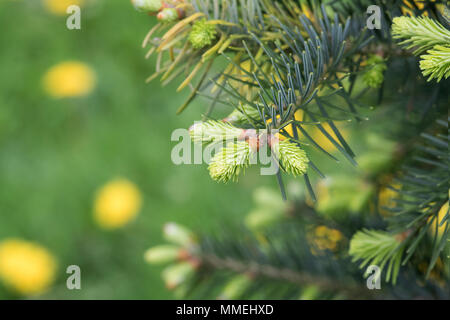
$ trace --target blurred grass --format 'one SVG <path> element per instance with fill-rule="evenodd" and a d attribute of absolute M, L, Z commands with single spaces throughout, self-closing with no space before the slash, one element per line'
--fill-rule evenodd
<path fill-rule="evenodd" d="M 143 253 L 148 247 L 161 243 L 161 228 L 166 221 L 174 221 L 204 231 L 214 227 L 217 221 L 232 220 L 245 214 L 251 206 L 250 196 L 252 187 L 256 182 L 273 184 L 271 177 L 259 177 L 251 172 L 238 184 L 217 184 L 211 180 L 204 166 L 174 166 L 170 159 L 171 147 L 170 134 L 176 128 L 187 128 L 204 110 L 201 102 L 194 103 L 182 116 L 175 116 L 175 111 L 188 93 L 175 95 L 175 84 L 164 88 L 156 81 L 147 86 L 143 80 L 154 71 L 153 62 L 146 61 L 140 43 L 153 22 L 152 18 L 134 11 L 129 1 L 98 0 L 97 4 L 82 11 L 82 29 L 70 31 L 65 26 L 67 16 L 57 17 L 46 12 L 40 5 L 40 1 L 1 1 L 0 6 L 0 71 L 0 190 L 0 241 L 11 236 L 36 242 L 48 248 L 57 257 L 59 264 L 58 275 L 53 288 L 38 298 L 87 299 L 159 299 L 172 298 L 160 278 L 160 268 L 147 266 L 143 260 Z M 92 221 L 92 208 L 96 190 L 108 181 L 117 177 L 124 177 L 136 183 L 143 194 L 143 207 L 137 219 L 121 230 L 108 232 L 100 230 Z M 41 78 L 49 67 L 65 60 L 79 60 L 91 66 L 97 74 L 98 86 L 89 97 L 57 100 L 49 98 L 42 89 Z M 66 267 L 72 264 L 80 265 L 82 274 L 82 289 L 70 291 L 66 287 Z M 0 299 L 17 297 L 0 284 Z"/>

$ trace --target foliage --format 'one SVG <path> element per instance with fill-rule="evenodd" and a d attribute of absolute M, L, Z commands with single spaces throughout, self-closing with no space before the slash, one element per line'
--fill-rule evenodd
<path fill-rule="evenodd" d="M 346 297 L 374 298 L 362 285 L 362 279 L 349 260 L 360 261 L 361 268 L 374 264 L 386 273 L 384 279 L 393 285 L 383 298 L 396 296 L 398 290 L 406 290 L 412 297 L 417 288 L 403 281 L 409 277 L 426 277 L 428 293 L 433 297 L 435 281 L 447 289 L 449 274 L 441 264 L 448 265 L 448 152 L 448 133 L 443 134 L 433 123 L 448 129 L 444 120 L 447 83 L 438 83 L 449 75 L 448 53 L 449 33 L 445 20 L 445 11 L 441 2 L 348 0 L 340 1 L 193 0 L 185 2 L 182 7 L 186 15 L 170 26 L 162 25 L 152 29 L 144 42 L 159 54 L 155 77 L 162 76 L 163 83 L 177 78 L 176 69 L 185 76 L 179 90 L 189 86 L 192 92 L 177 113 L 182 112 L 198 96 L 210 101 L 201 121 L 190 128 L 193 142 L 210 145 L 225 144 L 216 153 L 209 167 L 211 178 L 225 182 L 235 179 L 251 162 L 252 157 L 262 146 L 267 146 L 280 169 L 276 177 L 282 196 L 286 201 L 289 188 L 285 187 L 282 173 L 303 177 L 308 195 L 302 192 L 287 204 L 281 204 L 266 193 L 269 200 L 265 206 L 258 204 L 245 220 L 252 233 L 236 228 L 229 230 L 230 236 L 200 236 L 195 249 L 174 264 L 189 262 L 194 272 L 181 285 L 186 292 L 197 291 L 216 292 L 222 281 L 231 279 L 221 297 L 265 298 L 277 291 L 276 297 L 285 298 L 307 297 L 308 289 L 314 291 L 314 297 L 335 297 L 338 293 Z M 366 104 L 383 106 L 377 119 L 380 124 L 391 117 L 398 131 L 388 138 L 375 138 L 367 154 L 358 157 L 337 124 L 341 121 L 356 122 L 361 132 L 371 113 Z M 322 178 L 326 175 L 318 168 L 316 154 L 339 161 L 338 156 L 327 150 L 326 143 L 330 144 L 353 166 L 361 159 L 361 171 L 329 178 L 314 188 L 310 178 L 312 171 Z M 417 92 L 428 100 L 419 110 L 396 112 L 394 108 L 410 95 Z M 366 29 L 366 10 L 369 5 L 379 5 L 382 13 L 381 30 Z M 422 74 L 435 82 L 427 87 L 425 79 L 416 76 L 418 70 L 409 64 L 410 58 L 420 54 Z M 188 42 L 201 23 L 208 30 L 207 41 Z M 224 117 L 217 110 L 219 105 L 233 109 Z M 315 129 L 327 138 L 325 142 L 312 133 Z M 416 145 L 419 134 L 426 140 L 426 145 Z M 396 69 L 405 70 L 407 80 L 402 80 Z M 344 284 L 337 280 L 343 273 L 350 280 Z M 163 32 L 162 38 L 151 38 L 153 32 Z M 409 135 L 406 130 L 417 124 Z"/>
<path fill-rule="evenodd" d="M 438 45 L 432 50 L 428 50 L 426 55 L 421 55 L 420 67 L 423 71 L 423 76 L 429 76 L 429 81 L 435 78 L 438 83 L 444 76 L 446 80 L 450 75 L 450 47 L 446 47 Z"/>
<path fill-rule="evenodd" d="M 414 54 L 418 54 L 427 51 L 437 45 L 448 45 L 450 41 L 450 31 L 446 29 L 438 22 L 426 17 L 398 17 L 393 20 L 392 32 L 394 39 L 406 39 L 399 43 L 409 49 L 416 48 Z"/>
<path fill-rule="evenodd" d="M 387 265 L 386 281 L 389 281 L 392 277 L 394 285 L 399 272 L 402 255 L 404 248 L 397 238 L 384 232 L 371 231 L 367 230 L 363 230 L 356 233 L 353 237 L 350 245 L 349 254 L 356 258 L 353 260 L 362 259 L 363 261 L 360 266 L 362 268 L 371 265 L 379 266 L 382 270 Z"/>
<path fill-rule="evenodd" d="M 409 49 L 416 47 L 414 54 L 417 55 L 424 52 L 428 54 L 419 56 L 422 58 L 420 65 L 424 76 L 429 76 L 428 80 L 436 79 L 438 83 L 444 76 L 446 80 L 450 75 L 450 31 L 445 28 L 438 22 L 427 17 L 399 17 L 394 19 L 392 30 L 394 38 L 399 39 L 406 39 L 399 43 Z"/>

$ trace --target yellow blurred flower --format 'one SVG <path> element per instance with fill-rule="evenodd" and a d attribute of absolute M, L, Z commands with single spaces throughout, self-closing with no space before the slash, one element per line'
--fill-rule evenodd
<path fill-rule="evenodd" d="M 328 250 L 333 251 L 337 250 L 339 244 L 344 238 L 343 234 L 339 230 L 330 228 L 324 225 L 321 225 L 316 227 L 308 233 L 308 241 L 312 246 L 311 250 L 313 254 L 317 255 L 318 253 L 315 249 L 322 250 Z"/>
<path fill-rule="evenodd" d="M 75 61 L 66 61 L 68 62 L 63 62 L 54 66 L 48 70 L 43 79 L 43 85 L 46 92 L 51 96 L 55 98 L 73 97 L 84 96 L 91 92 L 95 86 L 96 82 L 95 74 L 90 67 L 83 63 Z"/>
<path fill-rule="evenodd" d="M 436 261 L 436 263 L 431 271 L 429 275 L 429 279 L 433 280 L 439 285 L 444 288 L 446 282 L 444 277 L 445 269 L 445 264 L 443 263 L 441 258 L 439 257 Z M 429 264 L 426 262 L 422 262 L 417 266 L 419 271 L 423 274 L 426 274 L 428 270 Z"/>
<path fill-rule="evenodd" d="M 130 181 L 124 179 L 120 179 L 109 182 L 101 188 L 97 195 L 95 202 L 94 214 L 97 222 L 100 226 L 106 229 L 113 229 L 121 227 L 125 225 L 137 215 L 141 207 L 141 194 L 138 188 Z"/>
<path fill-rule="evenodd" d="M 56 270 L 56 262 L 53 256 L 44 248 L 34 243 L 17 239 L 9 239 L 0 242 L 0 279 L 8 286 L 22 294 L 36 294 L 45 291 L 53 281 Z"/>
<path fill-rule="evenodd" d="M 314 128 L 308 131 L 314 141 L 325 150 L 328 152 L 333 152 L 337 150 L 333 144 L 318 128 L 314 126 Z M 350 134 L 348 129 L 344 127 L 344 122 L 334 122 L 335 125 L 344 139 L 344 140 L 348 140 Z M 332 129 L 328 123 L 322 123 L 323 128 L 336 142 L 340 143 L 337 137 Z"/>
<path fill-rule="evenodd" d="M 300 121 L 303 119 L 303 115 L 304 111 L 300 109 L 296 111 L 294 115 L 294 120 L 299 121 Z M 283 128 L 283 130 L 292 137 L 294 137 L 294 132 L 293 127 L 292 125 L 288 125 Z M 287 139 L 285 136 L 279 133 L 277 133 L 276 136 L 277 136 L 279 140 L 283 140 Z M 273 121 L 270 118 L 265 121 L 269 124 Z M 301 132 L 299 131 L 301 130 L 297 129 L 298 137 L 300 137 Z M 279 119 L 279 116 L 277 116 L 277 119 Z"/>
<path fill-rule="evenodd" d="M 416 7 L 420 10 L 424 9 L 424 3 L 422 3 L 422 0 L 403 0 L 403 4 L 404 4 L 401 8 L 403 15 L 407 15 L 414 16 L 414 10 Z M 424 12 L 424 16 L 428 16 L 428 12 Z M 434 2 L 434 0 L 431 1 Z"/>
<path fill-rule="evenodd" d="M 385 186 L 380 189 L 378 196 L 378 210 L 380 214 L 386 217 L 391 215 L 391 212 L 386 209 L 396 207 L 397 203 L 394 201 L 399 197 L 398 192 L 397 192 L 387 186 Z M 401 185 L 396 183 L 394 183 L 391 187 L 395 188 L 396 190 L 401 189 Z"/>
<path fill-rule="evenodd" d="M 305 16 L 313 22 L 315 22 L 315 17 L 310 8 L 306 3 L 302 2 L 301 5 L 301 9 L 303 14 L 305 14 Z"/>
<path fill-rule="evenodd" d="M 449 202 L 447 201 L 439 210 L 437 219 L 438 227 L 437 231 L 438 233 L 438 237 L 442 236 L 447 226 L 448 222 L 444 223 L 445 224 L 440 225 L 449 210 Z M 430 227 L 430 231 L 433 237 L 435 237 L 434 236 L 436 232 L 436 220 L 434 220 L 434 221 Z M 431 216 L 429 220 L 433 219 L 431 218 Z"/>
<path fill-rule="evenodd" d="M 43 0 L 43 3 L 46 9 L 51 13 L 57 15 L 64 15 L 68 14 L 66 12 L 67 8 L 71 5 L 75 5 L 80 6 L 84 3 L 84 0 Z"/>

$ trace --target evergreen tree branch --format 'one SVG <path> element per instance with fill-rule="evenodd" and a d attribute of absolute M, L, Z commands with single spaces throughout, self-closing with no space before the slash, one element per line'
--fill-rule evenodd
<path fill-rule="evenodd" d="M 371 291 L 361 285 L 344 282 L 334 278 L 330 278 L 323 276 L 315 276 L 309 273 L 296 271 L 286 268 L 278 268 L 271 265 L 266 265 L 255 262 L 245 262 L 230 258 L 222 258 L 212 254 L 200 255 L 200 260 L 208 268 L 213 268 L 217 270 L 227 270 L 235 273 L 248 275 L 253 279 L 261 277 L 292 283 L 300 287 L 304 287 L 312 285 L 316 286 L 321 290 L 327 292 L 340 292 L 351 298 L 357 298 L 359 299 L 372 297 Z"/>

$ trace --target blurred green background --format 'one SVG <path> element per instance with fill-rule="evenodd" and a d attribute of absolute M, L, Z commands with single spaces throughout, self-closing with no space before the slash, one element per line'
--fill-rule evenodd
<path fill-rule="evenodd" d="M 82 10 L 81 30 L 67 30 L 66 15 L 58 16 L 47 11 L 41 0 L 1 0 L 0 7 L 0 129 L 0 240 L 15 238 L 31 241 L 48 249 L 58 260 L 58 275 L 49 291 L 36 297 L 47 299 L 163 299 L 172 297 L 160 278 L 161 268 L 146 265 L 143 259 L 145 249 L 162 242 L 161 229 L 165 222 L 174 221 L 205 232 L 219 221 L 230 221 L 248 211 L 251 205 L 250 193 L 256 182 L 273 184 L 273 179 L 250 174 L 238 184 L 217 184 L 210 179 L 205 166 L 177 166 L 171 163 L 170 153 L 174 143 L 169 140 L 174 128 L 186 128 L 199 117 L 202 110 L 201 102 L 195 104 L 181 116 L 175 116 L 175 111 L 188 93 L 174 94 L 177 83 L 162 88 L 158 81 L 145 85 L 145 80 L 154 70 L 154 60 L 144 60 L 145 51 L 139 45 L 156 19 L 135 11 L 128 0 L 96 0 Z M 143 205 L 137 218 L 125 227 L 114 231 L 104 231 L 96 225 L 92 217 L 95 193 L 101 186 L 119 176 L 135 183 L 142 193 Z M 98 85 L 88 96 L 79 98 L 52 99 L 42 88 L 42 77 L 51 66 L 69 60 L 84 62 L 96 72 Z M 66 267 L 73 264 L 81 266 L 82 290 L 67 290 L 66 285 Z M 0 299 L 21 298 L 0 283 Z"/>

